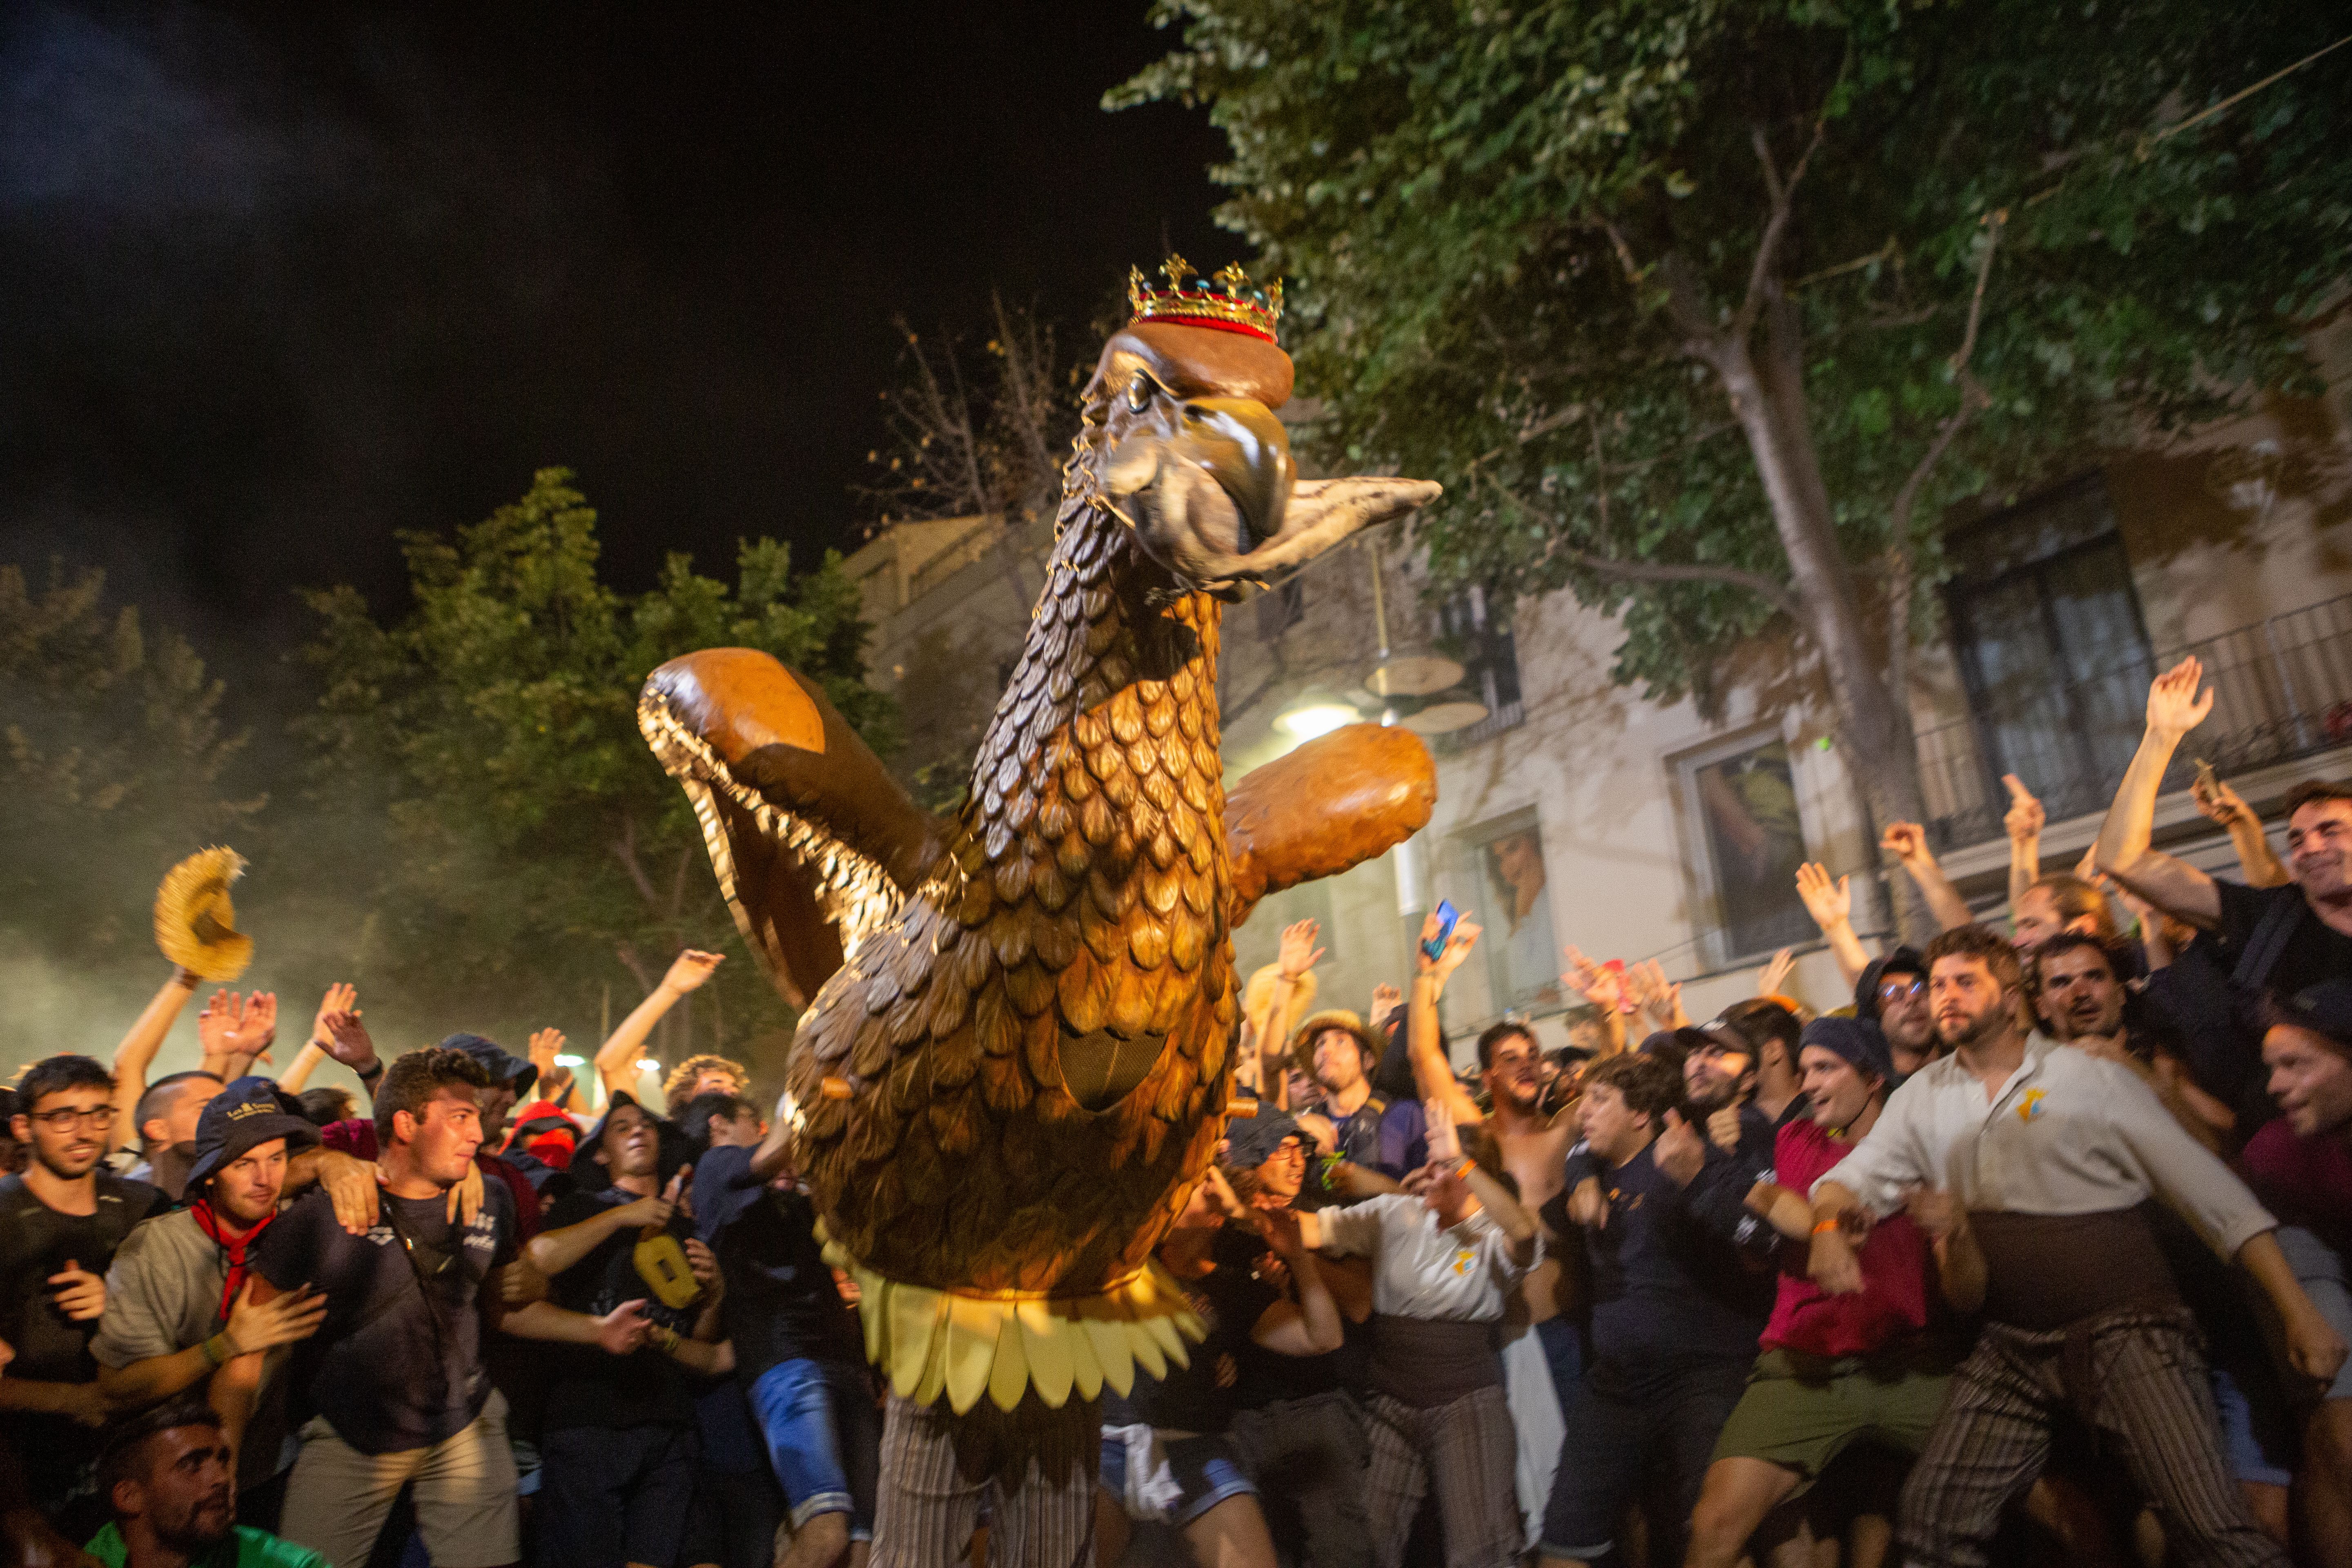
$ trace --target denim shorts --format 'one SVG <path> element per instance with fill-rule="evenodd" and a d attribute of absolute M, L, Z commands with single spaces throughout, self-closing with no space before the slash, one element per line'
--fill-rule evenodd
<path fill-rule="evenodd" d="M 757 1377 L 747 1391 L 754 1417 L 765 1443 L 773 1470 L 790 1505 L 790 1520 L 796 1531 L 819 1514 L 849 1513 L 852 1541 L 870 1541 L 877 1495 L 881 1415 L 863 1369 L 843 1363 L 797 1358 L 780 1363 Z"/>
<path fill-rule="evenodd" d="M 1162 1437 L 1158 1446 L 1179 1492 L 1164 1522 L 1181 1530 L 1231 1497 L 1257 1495 L 1258 1489 L 1246 1473 L 1232 1441 L 1223 1435 Z M 1125 1499 L 1127 1492 L 1127 1468 L 1131 1459 L 1124 1440 L 1106 1433 L 1101 1447 L 1101 1485 L 1115 1498 Z M 1134 1456 L 1135 1462 L 1143 1462 L 1143 1456 Z"/>

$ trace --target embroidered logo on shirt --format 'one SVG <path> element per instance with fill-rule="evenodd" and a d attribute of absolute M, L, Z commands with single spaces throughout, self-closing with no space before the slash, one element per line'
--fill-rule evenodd
<path fill-rule="evenodd" d="M 1474 1263 L 1476 1256 L 1475 1250 L 1467 1248 L 1457 1248 L 1451 1268 L 1453 1272 L 1458 1277 L 1466 1277 Z"/>
<path fill-rule="evenodd" d="M 2042 1102 L 2047 1092 L 2040 1087 L 2025 1090 L 2017 1110 L 2021 1121 L 2029 1122 L 2038 1119 L 2043 1112 Z"/>

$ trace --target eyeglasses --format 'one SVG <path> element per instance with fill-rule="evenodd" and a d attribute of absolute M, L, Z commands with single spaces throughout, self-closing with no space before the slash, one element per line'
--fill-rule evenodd
<path fill-rule="evenodd" d="M 1883 1002 L 1900 1001 L 1925 994 L 1927 987 L 1925 981 L 1916 977 L 1908 981 L 1887 982 L 1879 987 L 1878 997 Z"/>
<path fill-rule="evenodd" d="M 68 1108 L 33 1113 L 31 1118 L 53 1132 L 60 1133 L 68 1131 L 79 1125 L 87 1125 L 96 1129 L 104 1129 L 110 1126 L 116 1114 L 115 1108 L 110 1104 L 86 1110 Z"/>

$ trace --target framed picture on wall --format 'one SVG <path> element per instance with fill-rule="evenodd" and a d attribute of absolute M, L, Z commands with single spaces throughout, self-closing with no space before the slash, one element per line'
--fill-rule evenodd
<path fill-rule="evenodd" d="M 1797 793 L 1786 744 L 1777 737 L 1749 740 L 1683 758 L 1680 767 L 1689 820 L 1695 825 L 1696 869 L 1716 913 L 1715 963 L 1727 963 L 1808 940 L 1815 930 L 1794 888 L 1795 872 L 1807 857 Z"/>
<path fill-rule="evenodd" d="M 1494 1012 L 1556 1006 L 1562 1001 L 1559 978 L 1561 955 L 1552 920 L 1548 873 L 1539 825 L 1531 810 L 1471 829 L 1461 836 L 1469 863 L 1467 876 L 1457 878 L 1457 901 L 1475 911 L 1484 932 L 1479 942 Z"/>

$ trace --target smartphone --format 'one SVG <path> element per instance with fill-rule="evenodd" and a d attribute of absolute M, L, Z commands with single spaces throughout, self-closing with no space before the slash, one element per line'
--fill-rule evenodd
<path fill-rule="evenodd" d="M 1441 957 L 1447 943 L 1460 919 L 1460 911 L 1448 900 L 1443 900 L 1435 911 L 1439 928 L 1433 936 L 1423 940 L 1421 944 L 1423 952 L 1432 961 Z"/>

